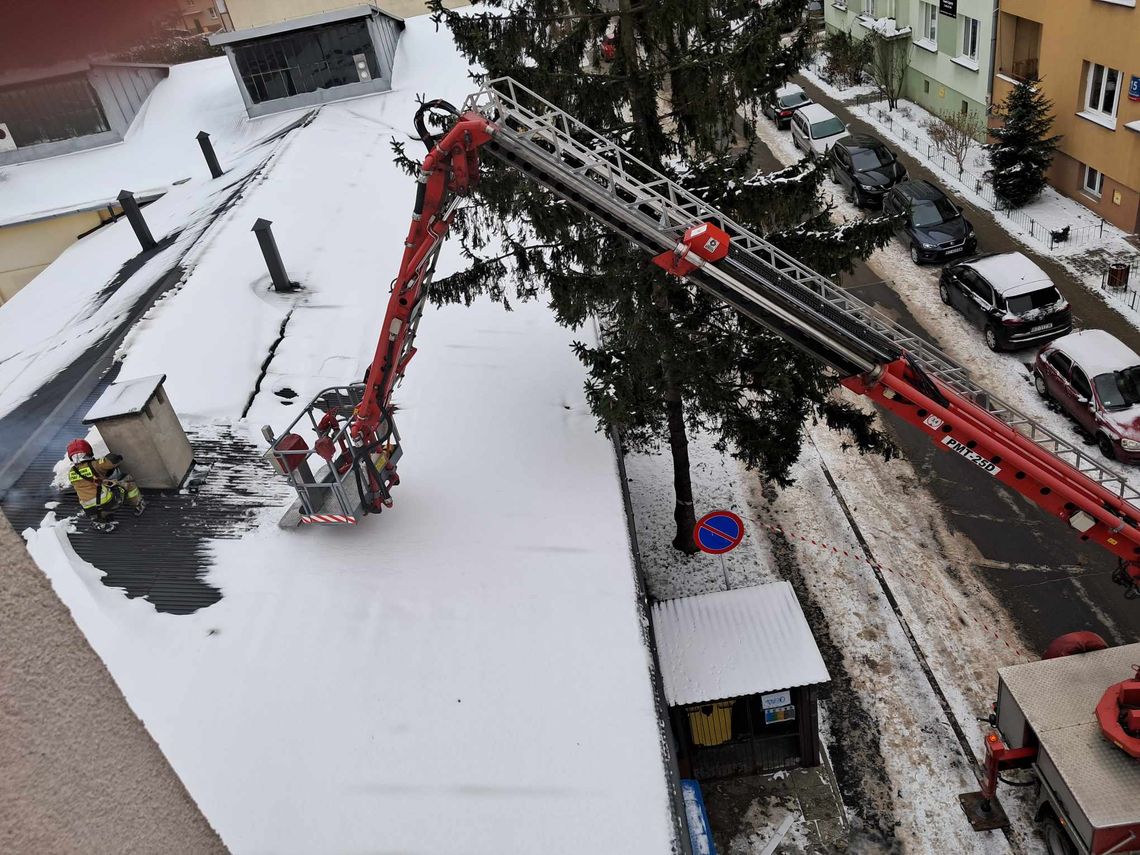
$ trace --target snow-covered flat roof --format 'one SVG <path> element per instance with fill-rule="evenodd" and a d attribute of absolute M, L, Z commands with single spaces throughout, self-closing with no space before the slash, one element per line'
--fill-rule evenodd
<path fill-rule="evenodd" d="M 153 198 L 181 179 L 210 175 L 195 137 L 199 131 L 209 132 L 224 169 L 234 156 L 260 132 L 249 129 L 241 96 L 227 60 L 223 57 L 170 67 L 170 76 L 159 82 L 135 118 L 122 143 L 0 168 L 0 226 L 99 208 L 112 203 L 123 188 Z"/>
<path fill-rule="evenodd" d="M 1054 340 L 1052 346 L 1059 349 L 1071 358 L 1091 377 L 1102 374 L 1140 366 L 1140 355 L 1105 330 L 1092 329 L 1072 333 Z"/>
<path fill-rule="evenodd" d="M 26 532 L 32 553 L 211 824 L 235 853 L 411 852 L 452 853 L 603 851 L 650 855 L 671 851 L 675 835 L 650 665 L 614 450 L 587 407 L 582 366 L 570 345 L 590 332 L 564 329 L 541 300 L 504 308 L 481 299 L 473 305 L 425 310 L 413 362 L 396 398 L 404 450 L 394 507 L 353 527 L 281 530 L 276 523 L 295 496 L 254 453 L 241 471 L 263 475 L 262 498 L 276 505 L 251 518 L 254 529 L 209 541 L 208 583 L 221 591 L 221 600 L 190 615 L 169 615 L 102 582 L 102 570 L 76 555 L 71 539 L 88 535 L 82 521 L 52 520 Z M 413 208 L 416 184 L 393 161 L 390 142 L 406 141 L 409 155 L 423 157 L 412 123 L 418 94 L 460 103 L 473 85 L 447 31 L 423 17 L 411 19 L 399 45 L 393 91 L 324 106 L 314 117 L 257 149 L 249 182 L 227 190 L 238 174 L 180 184 L 147 211 L 166 231 L 184 225 L 180 238 L 110 296 L 96 300 L 124 260 L 139 252 L 128 224 L 120 221 L 75 244 L 0 312 L 0 376 L 16 363 L 24 377 L 43 378 L 58 367 L 42 354 L 63 353 L 80 332 L 103 329 L 92 303 L 118 305 L 138 278 L 174 266 L 178 282 L 134 327 L 118 351 L 123 378 L 167 374 L 165 386 L 191 439 L 223 430 L 263 449 L 260 425 L 286 426 L 300 403 L 326 387 L 358 381 L 372 354 Z M 269 218 L 297 293 L 274 294 L 250 226 L 260 217 Z M 454 240 L 439 256 L 439 277 L 467 264 Z M 36 385 L 0 388 L 0 406 L 17 405 Z M 227 65 L 200 63 L 206 90 Z M 124 519 L 114 537 L 131 538 L 131 521 Z M 254 119 L 256 136 L 274 126 Z"/>
<path fill-rule="evenodd" d="M 673 707 L 827 682 L 830 678 L 804 614 L 789 582 L 780 582 L 674 599 L 653 604 L 652 616 L 667 703 Z"/>

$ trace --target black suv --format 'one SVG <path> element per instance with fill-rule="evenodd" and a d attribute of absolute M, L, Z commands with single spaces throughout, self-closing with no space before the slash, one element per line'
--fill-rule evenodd
<path fill-rule="evenodd" d="M 983 330 L 987 346 L 994 351 L 1019 348 L 1070 333 L 1072 326 L 1070 307 L 1043 270 L 1020 252 L 979 256 L 949 265 L 942 270 L 939 287 L 941 301 L 955 308 Z"/>
<path fill-rule="evenodd" d="M 879 206 L 886 191 L 908 178 L 908 173 L 892 151 L 876 138 L 868 135 L 852 134 L 840 138 L 831 146 L 828 155 L 832 180 L 845 189 L 847 198 L 854 201 L 856 207 Z"/>
<path fill-rule="evenodd" d="M 918 264 L 929 261 L 944 261 L 958 255 L 969 256 L 976 252 L 978 243 L 973 227 L 958 208 L 939 188 L 924 180 L 902 182 L 886 193 L 883 199 L 883 212 L 889 214 L 904 214 L 906 218 L 901 218 L 899 228 L 909 239 L 911 260 Z"/>

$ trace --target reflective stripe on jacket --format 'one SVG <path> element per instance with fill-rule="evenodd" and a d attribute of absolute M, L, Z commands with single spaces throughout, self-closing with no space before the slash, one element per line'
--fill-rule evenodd
<path fill-rule="evenodd" d="M 86 461 L 73 465 L 69 471 L 69 481 L 75 490 L 81 506 L 85 509 L 104 506 L 113 500 L 112 490 L 102 482 L 117 468 L 103 457 L 97 460 Z"/>

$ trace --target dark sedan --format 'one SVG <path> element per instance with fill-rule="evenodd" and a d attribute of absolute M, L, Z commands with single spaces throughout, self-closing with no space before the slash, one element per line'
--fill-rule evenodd
<path fill-rule="evenodd" d="M 796 110 L 813 102 L 798 85 L 788 84 L 777 91 L 773 100 L 765 104 L 763 108 L 763 113 L 774 121 L 778 129 L 783 130 L 788 128 L 792 117 Z"/>
<path fill-rule="evenodd" d="M 908 176 L 906 169 L 897 159 L 894 153 L 879 140 L 869 135 L 853 134 L 838 139 L 832 146 L 829 152 L 831 178 L 846 191 L 846 196 L 858 207 L 878 207 L 882 202 L 884 194 L 897 184 L 906 180 Z"/>
<path fill-rule="evenodd" d="M 941 262 L 959 256 L 968 256 L 976 253 L 978 242 L 973 227 L 958 208 L 939 188 L 924 180 L 903 182 L 890 190 L 883 198 L 883 213 L 905 215 L 900 220 L 900 228 L 909 242 L 911 259 L 917 264 L 928 262 Z"/>

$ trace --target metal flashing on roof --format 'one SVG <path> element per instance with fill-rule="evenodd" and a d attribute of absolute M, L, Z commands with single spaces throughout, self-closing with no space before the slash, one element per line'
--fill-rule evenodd
<path fill-rule="evenodd" d="M 287 20 L 232 32 L 219 32 L 208 37 L 208 42 L 213 46 L 223 46 L 263 38 L 294 31 L 357 18 L 383 16 L 396 21 L 402 26 L 403 20 L 369 4 L 364 4 Z"/>
<path fill-rule="evenodd" d="M 653 604 L 652 617 L 667 704 L 674 707 L 823 683 L 830 678 L 804 614 L 789 582 L 779 582 L 668 600 Z"/>
<path fill-rule="evenodd" d="M 88 61 L 72 61 L 39 67 L 15 69 L 0 76 L 0 88 L 35 82 L 85 73 L 96 67 L 150 68 L 159 70 L 169 75 L 170 64 L 122 62 L 92 59 Z"/>

